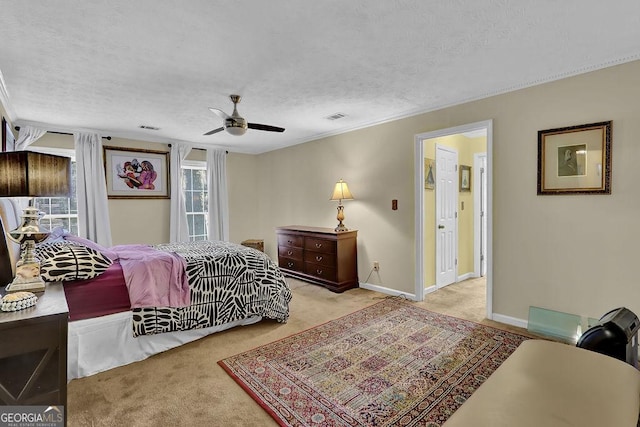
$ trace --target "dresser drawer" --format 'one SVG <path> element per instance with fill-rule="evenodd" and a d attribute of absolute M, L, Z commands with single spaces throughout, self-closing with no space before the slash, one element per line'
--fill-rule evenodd
<path fill-rule="evenodd" d="M 283 257 L 279 257 L 279 262 L 278 264 L 280 268 L 288 269 L 289 270 L 302 272 L 304 264 L 302 260 L 297 260 L 289 258 Z"/>
<path fill-rule="evenodd" d="M 304 246 L 304 237 L 300 235 L 288 234 L 279 234 L 278 237 L 278 245 L 279 247 L 283 246 L 303 248 Z"/>
<path fill-rule="evenodd" d="M 317 238 L 310 237 L 306 237 L 304 241 L 304 246 L 305 250 L 317 252 L 336 254 L 336 243 L 335 241 Z"/>
<path fill-rule="evenodd" d="M 324 253 L 309 251 L 305 251 L 304 256 L 304 262 L 309 263 L 317 264 L 322 266 L 335 267 L 336 263 L 336 255 L 332 253 Z"/>
<path fill-rule="evenodd" d="M 286 276 L 302 280 L 322 286 L 334 292 L 341 292 L 358 286 L 357 257 L 357 230 L 337 232 L 332 228 L 301 226 L 285 226 L 276 228 L 278 247 L 278 265 Z"/>
<path fill-rule="evenodd" d="M 278 249 L 278 253 L 279 257 L 290 258 L 296 260 L 303 261 L 303 249 L 299 247 L 279 246 Z"/>
<path fill-rule="evenodd" d="M 337 277 L 336 274 L 336 270 L 333 268 L 321 265 L 314 263 L 304 262 L 304 273 L 319 279 L 330 281 L 335 281 Z"/>

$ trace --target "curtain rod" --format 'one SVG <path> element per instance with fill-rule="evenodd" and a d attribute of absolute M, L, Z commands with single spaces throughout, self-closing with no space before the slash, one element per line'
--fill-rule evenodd
<path fill-rule="evenodd" d="M 74 134 L 70 133 L 54 131 L 45 131 L 48 133 L 64 135 L 68 135 L 72 136 Z M 104 139 L 111 140 L 111 137 L 109 136 L 103 136 L 102 138 Z M 18 131 L 20 130 L 20 126 L 14 126 L 15 130 Z"/>
<path fill-rule="evenodd" d="M 50 133 L 64 135 L 74 135 L 71 133 L 62 132 L 54 131 L 47 131 L 45 132 Z M 103 136 L 102 138 L 104 139 L 111 140 L 111 136 Z M 191 149 L 206 151 L 205 149 L 195 147 Z M 14 126 L 15 130 L 18 131 L 20 130 L 20 126 Z M 171 144 L 168 144 L 169 147 L 171 147 Z M 225 151 L 226 154 L 228 154 L 228 151 Z"/>
<path fill-rule="evenodd" d="M 207 151 L 206 149 L 195 147 L 193 147 L 192 150 L 196 150 Z M 173 144 L 168 144 L 169 149 L 172 145 Z M 227 154 L 229 153 L 226 149 L 225 152 Z"/>

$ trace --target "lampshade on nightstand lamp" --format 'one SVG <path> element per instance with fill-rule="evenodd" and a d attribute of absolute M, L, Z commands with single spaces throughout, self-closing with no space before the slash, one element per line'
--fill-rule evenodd
<path fill-rule="evenodd" d="M 50 235 L 49 231 L 40 229 L 39 223 L 41 215 L 33 203 L 33 197 L 68 197 L 70 192 L 71 163 L 70 158 L 27 151 L 0 152 L 0 197 L 30 197 L 29 206 L 24 209 L 21 225 L 8 233 L 9 238 L 21 246 L 21 258 L 16 265 L 16 274 L 12 283 L 7 286 L 7 291 L 11 292 L 20 291 L 30 291 L 35 292 L 44 291 L 45 285 L 40 275 L 40 263 L 35 256 L 35 244 L 44 240 Z"/>
<path fill-rule="evenodd" d="M 352 200 L 354 199 L 346 183 L 341 178 L 336 184 L 334 188 L 333 193 L 330 200 L 338 200 L 339 202 L 337 209 L 338 210 L 337 217 L 339 223 L 335 229 L 336 232 L 345 231 L 349 231 L 344 225 L 342 221 L 344 220 L 344 207 L 342 204 L 342 200 Z"/>

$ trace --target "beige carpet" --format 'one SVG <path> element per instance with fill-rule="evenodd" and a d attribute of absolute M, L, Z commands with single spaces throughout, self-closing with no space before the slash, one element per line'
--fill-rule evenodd
<path fill-rule="evenodd" d="M 377 302 L 386 295 L 362 289 L 354 289 L 341 294 L 333 293 L 321 287 L 292 279 L 287 279 L 293 291 L 290 321 L 286 324 L 264 321 L 258 324 L 237 328 L 213 335 L 133 364 L 88 377 L 71 381 L 68 386 L 68 426 L 257 426 L 276 426 L 275 421 L 224 372 L 216 361 L 290 335 L 347 314 Z M 427 309 L 519 332 L 525 331 L 485 320 L 485 288 L 483 279 L 473 279 L 447 287 L 428 295 L 425 302 L 415 304 Z"/>

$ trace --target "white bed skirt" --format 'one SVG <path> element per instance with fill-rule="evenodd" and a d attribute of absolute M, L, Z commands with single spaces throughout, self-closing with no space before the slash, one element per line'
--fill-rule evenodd
<path fill-rule="evenodd" d="M 123 312 L 100 317 L 70 322 L 68 326 L 68 359 L 67 380 L 85 377 L 117 367 L 145 359 L 153 355 L 201 338 L 208 335 L 238 326 L 256 323 L 260 321 L 261 317 L 257 316 L 222 325 L 199 329 L 133 337 L 132 318 L 131 312 Z"/>

